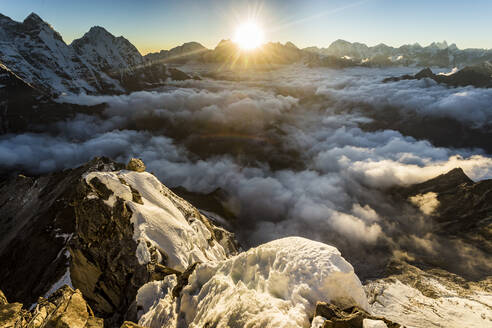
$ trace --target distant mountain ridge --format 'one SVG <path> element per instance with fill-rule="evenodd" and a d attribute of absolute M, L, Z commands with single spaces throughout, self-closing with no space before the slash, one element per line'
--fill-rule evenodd
<path fill-rule="evenodd" d="M 430 68 L 426 68 L 414 75 L 404 75 L 400 77 L 391 77 L 383 80 L 384 83 L 391 82 L 395 82 L 403 80 L 420 80 L 426 78 L 432 79 L 438 83 L 443 83 L 455 87 L 471 85 L 478 88 L 492 88 L 492 62 L 486 61 L 480 64 L 468 66 L 458 71 L 451 74 L 434 74 Z"/>
<path fill-rule="evenodd" d="M 332 56 L 346 59 L 351 61 L 356 64 L 388 66 L 397 65 L 408 66 L 412 65 L 417 66 L 457 67 L 461 68 L 466 66 L 479 64 L 483 62 L 492 60 L 492 49 L 460 49 L 454 44 L 448 45 L 447 41 L 439 42 L 434 42 L 424 48 L 418 43 L 411 45 L 403 45 L 397 48 L 381 44 L 371 47 L 365 44 L 356 42 L 352 43 L 344 40 L 339 39 L 334 42 L 327 48 L 309 47 L 302 50 L 318 54 L 324 57 Z"/>
<path fill-rule="evenodd" d="M 102 27 L 98 26 L 93 27 L 80 38 L 73 41 L 70 45 L 64 42 L 62 36 L 36 14 L 32 13 L 22 22 L 17 22 L 6 16 L 0 14 L 0 64 L 28 85 L 47 95 L 58 95 L 66 93 L 79 94 L 118 94 L 146 89 L 164 84 L 168 79 L 175 80 L 188 79 L 192 77 L 174 68 L 170 69 L 164 64 L 183 64 L 191 62 L 218 64 L 222 67 L 273 68 L 279 65 L 303 63 L 311 67 L 322 67 L 339 68 L 359 66 L 372 67 L 406 66 L 443 67 L 460 67 L 480 65 L 487 61 L 492 62 L 492 50 L 480 49 L 467 49 L 461 50 L 454 44 L 448 45 L 447 42 L 433 43 L 424 48 L 418 44 L 406 45 L 396 48 L 381 44 L 371 47 L 361 43 L 353 43 L 342 40 L 335 41 L 327 48 L 319 48 L 313 47 L 300 49 L 292 43 L 269 42 L 254 51 L 244 52 L 231 40 L 223 40 L 213 49 L 208 49 L 197 42 L 189 42 L 174 48 L 142 56 L 136 47 L 122 36 L 116 37 Z"/>
<path fill-rule="evenodd" d="M 260 50 L 261 55 L 257 55 L 253 52 L 249 54 L 239 54 L 239 49 L 229 40 L 221 40 L 214 49 L 209 49 L 197 42 L 189 42 L 169 50 L 161 50 L 160 52 L 150 53 L 144 56 L 146 60 L 175 63 L 184 63 L 192 61 L 205 63 L 210 62 L 219 62 L 236 55 L 253 57 L 268 56 L 271 49 L 275 49 L 275 54 L 270 57 L 275 57 L 275 64 L 289 63 L 298 61 L 302 61 L 313 67 L 320 66 L 326 66 L 337 68 L 356 66 L 378 67 L 397 66 L 441 67 L 458 68 L 480 64 L 487 61 L 492 61 L 492 49 L 459 49 L 454 43 L 450 45 L 445 41 L 441 42 L 434 42 L 424 47 L 417 43 L 410 45 L 403 45 L 397 48 L 386 45 L 382 43 L 371 47 L 363 43 L 355 42 L 353 43 L 340 39 L 335 41 L 328 48 L 309 47 L 300 49 L 291 42 L 285 44 L 270 42 L 263 45 Z"/>

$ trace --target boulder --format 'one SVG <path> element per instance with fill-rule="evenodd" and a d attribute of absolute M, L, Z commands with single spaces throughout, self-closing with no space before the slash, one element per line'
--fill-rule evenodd
<path fill-rule="evenodd" d="M 146 168 L 146 167 L 142 160 L 137 158 L 131 158 L 126 167 L 127 170 L 139 172 L 145 172 Z"/>
<path fill-rule="evenodd" d="M 129 321 L 125 321 L 125 323 L 124 321 L 120 328 L 145 328 L 135 323 Z"/>

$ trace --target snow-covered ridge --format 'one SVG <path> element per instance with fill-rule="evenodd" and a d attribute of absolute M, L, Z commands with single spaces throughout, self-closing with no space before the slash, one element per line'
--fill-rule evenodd
<path fill-rule="evenodd" d="M 35 14 L 30 14 L 22 23 L 16 22 L 5 16 L 0 16 L 0 61 L 11 70 L 27 82 L 47 91 L 67 92 L 80 91 L 92 92 L 96 91 L 96 85 L 87 81 L 94 75 L 87 66 L 82 64 L 74 50 L 65 43 L 59 33 Z"/>
<path fill-rule="evenodd" d="M 165 68 L 157 65 L 151 66 L 145 64 L 144 58 L 133 44 L 123 37 L 116 37 L 101 27 L 97 26 L 92 28 L 81 38 L 73 41 L 71 45 L 66 44 L 59 33 L 37 15 L 32 13 L 22 22 L 17 22 L 0 14 L 0 62 L 25 81 L 49 94 L 78 93 L 94 94 L 103 93 L 122 93 L 128 91 L 140 90 L 143 86 L 165 80 L 170 76 Z"/>
<path fill-rule="evenodd" d="M 106 186 L 112 193 L 106 201 L 107 205 L 114 206 L 117 197 L 125 201 L 132 213 L 132 221 L 134 228 L 133 238 L 138 244 L 136 255 L 140 264 L 146 264 L 150 262 L 152 256 L 151 247 L 160 251 L 156 253 L 158 263 L 165 263 L 166 266 L 183 272 L 190 265 L 196 262 L 216 261 L 226 259 L 228 254 L 224 247 L 212 237 L 212 233 L 202 220 L 201 214 L 190 205 L 177 197 L 154 176 L 149 173 L 123 170 L 115 172 L 91 172 L 85 177 L 85 181 L 90 185 L 94 183 L 95 178 Z M 97 197 L 97 194 L 90 194 L 86 197 Z M 135 199 L 136 192 L 140 197 Z M 163 253 L 166 258 L 161 258 Z"/>
<path fill-rule="evenodd" d="M 143 58 L 135 46 L 122 36 L 118 37 L 114 36 L 102 27 L 97 26 L 91 28 L 83 37 L 72 42 L 71 46 L 79 56 L 96 69 L 103 71 L 132 69 L 144 63 Z"/>
<path fill-rule="evenodd" d="M 325 56 L 333 56 L 352 60 L 364 63 L 372 62 L 381 64 L 386 63 L 393 63 L 403 65 L 427 66 L 454 67 L 463 68 L 464 66 L 475 65 L 483 62 L 492 60 L 492 49 L 460 49 L 454 44 L 448 45 L 447 41 L 439 42 L 434 42 L 427 46 L 422 46 L 418 43 L 405 45 L 397 48 L 386 45 L 382 43 L 371 47 L 359 42 L 350 42 L 340 39 L 335 41 L 327 48 L 310 47 L 303 49 L 309 52 L 316 53 Z"/>
<path fill-rule="evenodd" d="M 137 304 L 143 307 L 143 311 L 139 323 L 147 327 L 161 327 L 165 322 L 167 327 L 203 327 L 207 326 L 216 327 L 309 327 L 317 301 L 326 301 L 346 306 L 357 305 L 367 310 L 368 304 L 361 283 L 355 274 L 351 265 L 345 261 L 336 248 L 321 243 L 298 237 L 290 237 L 270 242 L 223 261 L 207 262 L 196 266 L 181 294 L 179 302 L 173 299 L 173 289 L 177 284 L 176 276 L 168 276 L 162 281 L 151 282 L 140 288 L 137 297 Z"/>

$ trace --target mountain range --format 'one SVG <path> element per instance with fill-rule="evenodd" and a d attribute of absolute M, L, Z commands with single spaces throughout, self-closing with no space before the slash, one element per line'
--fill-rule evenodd
<path fill-rule="evenodd" d="M 96 26 L 70 44 L 65 43 L 61 35 L 37 15 L 33 13 L 22 22 L 14 21 L 8 17 L 0 14 L 0 64 L 28 85 L 45 94 L 58 96 L 65 93 L 110 94 L 117 94 L 146 89 L 162 85 L 168 80 L 180 80 L 196 78 L 174 68 L 169 68 L 164 64 L 203 63 L 213 63 L 228 67 L 273 67 L 286 64 L 303 63 L 312 67 L 321 66 L 340 68 L 357 66 L 376 67 L 384 67 L 400 65 L 407 66 L 439 67 L 460 68 L 471 65 L 477 65 L 492 60 L 492 50 L 478 49 L 458 49 L 455 44 L 449 45 L 445 42 L 432 44 L 426 47 L 418 45 L 405 45 L 398 48 L 389 47 L 383 44 L 371 47 L 361 43 L 352 43 L 342 40 L 335 41 L 327 48 L 312 47 L 300 49 L 292 43 L 266 43 L 254 52 L 242 52 L 235 43 L 229 40 L 223 40 L 213 49 L 208 49 L 196 42 L 190 42 L 174 48 L 142 56 L 135 46 L 122 36 L 116 37 L 102 27 Z"/>

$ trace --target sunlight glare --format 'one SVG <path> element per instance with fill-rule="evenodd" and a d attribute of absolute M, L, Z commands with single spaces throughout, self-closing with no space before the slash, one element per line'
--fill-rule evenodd
<path fill-rule="evenodd" d="M 263 31 L 261 29 L 255 22 L 249 22 L 239 26 L 236 32 L 235 37 L 233 41 L 238 44 L 241 49 L 246 50 L 250 50 L 254 49 L 258 47 L 263 43 L 264 39 Z"/>

